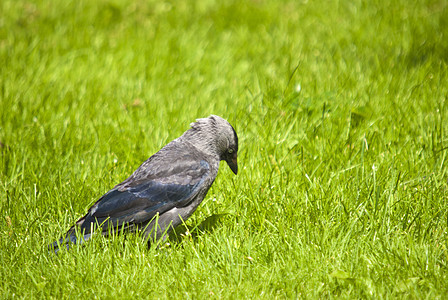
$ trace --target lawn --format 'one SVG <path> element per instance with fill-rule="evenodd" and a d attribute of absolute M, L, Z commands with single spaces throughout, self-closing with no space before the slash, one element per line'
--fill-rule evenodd
<path fill-rule="evenodd" d="M 181 299 L 222 298 L 226 299 L 321 298 L 448 298 L 448 1 L 336 1 L 290 1 L 256 0 L 247 1 L 81 0 L 0 1 L 0 298 L 164 298 Z M 191 121 L 212 114 L 223 116 L 235 127 L 239 137 L 239 173 L 235 177 L 224 162 L 208 195 L 193 216 L 166 243 L 148 248 L 140 235 L 100 237 L 56 255 L 47 251 L 47 245 L 59 238 L 103 194 L 130 175 L 147 158 L 188 129 Z"/>

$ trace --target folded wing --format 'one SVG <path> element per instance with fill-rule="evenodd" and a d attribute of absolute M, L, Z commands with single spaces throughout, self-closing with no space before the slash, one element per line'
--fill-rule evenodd
<path fill-rule="evenodd" d="M 119 185 L 107 193 L 102 197 L 92 206 L 87 215 L 80 219 L 77 223 L 81 230 L 85 234 L 91 233 L 91 229 L 101 226 L 103 232 L 107 232 L 110 227 L 119 229 L 146 223 L 156 216 L 156 214 L 161 214 L 175 207 L 186 207 L 197 195 L 210 175 L 210 166 L 205 160 L 199 161 L 191 161 L 180 168 L 176 168 L 162 177 L 154 178 L 132 182 L 128 182 L 124 187 Z"/>

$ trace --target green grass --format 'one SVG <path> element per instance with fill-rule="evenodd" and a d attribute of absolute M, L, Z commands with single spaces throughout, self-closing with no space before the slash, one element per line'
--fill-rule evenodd
<path fill-rule="evenodd" d="M 158 0 L 36 1 L 4 0 L 0 2 L 0 279 L 0 298 L 213 298 L 446 298 L 448 294 L 448 174 L 447 167 L 448 139 L 448 1 L 181 1 L 167 2 Z M 188 129 L 192 120 L 212 114 L 223 116 L 233 124 L 240 138 L 240 173 L 235 177 L 224 163 L 210 192 L 195 214 L 186 223 L 191 233 L 173 238 L 169 245 L 148 249 L 140 236 L 96 238 L 85 245 L 51 256 L 46 246 L 58 238 L 105 192 L 124 179 L 153 153 Z"/>

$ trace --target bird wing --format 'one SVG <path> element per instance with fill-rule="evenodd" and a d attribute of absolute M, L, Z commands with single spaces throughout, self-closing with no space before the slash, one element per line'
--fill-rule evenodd
<path fill-rule="evenodd" d="M 132 224 L 140 224 L 149 221 L 156 216 L 157 213 L 161 214 L 175 207 L 183 207 L 189 204 L 193 200 L 204 185 L 205 181 L 210 178 L 211 171 L 209 163 L 204 160 L 184 159 L 182 163 L 178 164 L 157 176 L 149 178 L 136 178 L 125 181 L 123 185 L 118 185 L 103 196 L 92 206 L 86 216 L 79 220 L 77 223 L 85 233 L 89 233 L 92 227 L 102 224 L 103 231 L 107 230 L 109 226 L 116 228 L 126 227 Z"/>

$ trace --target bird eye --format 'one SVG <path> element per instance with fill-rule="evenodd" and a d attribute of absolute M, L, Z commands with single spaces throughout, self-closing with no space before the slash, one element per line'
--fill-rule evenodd
<path fill-rule="evenodd" d="M 228 153 L 231 154 L 235 151 L 232 149 L 228 149 Z"/>

